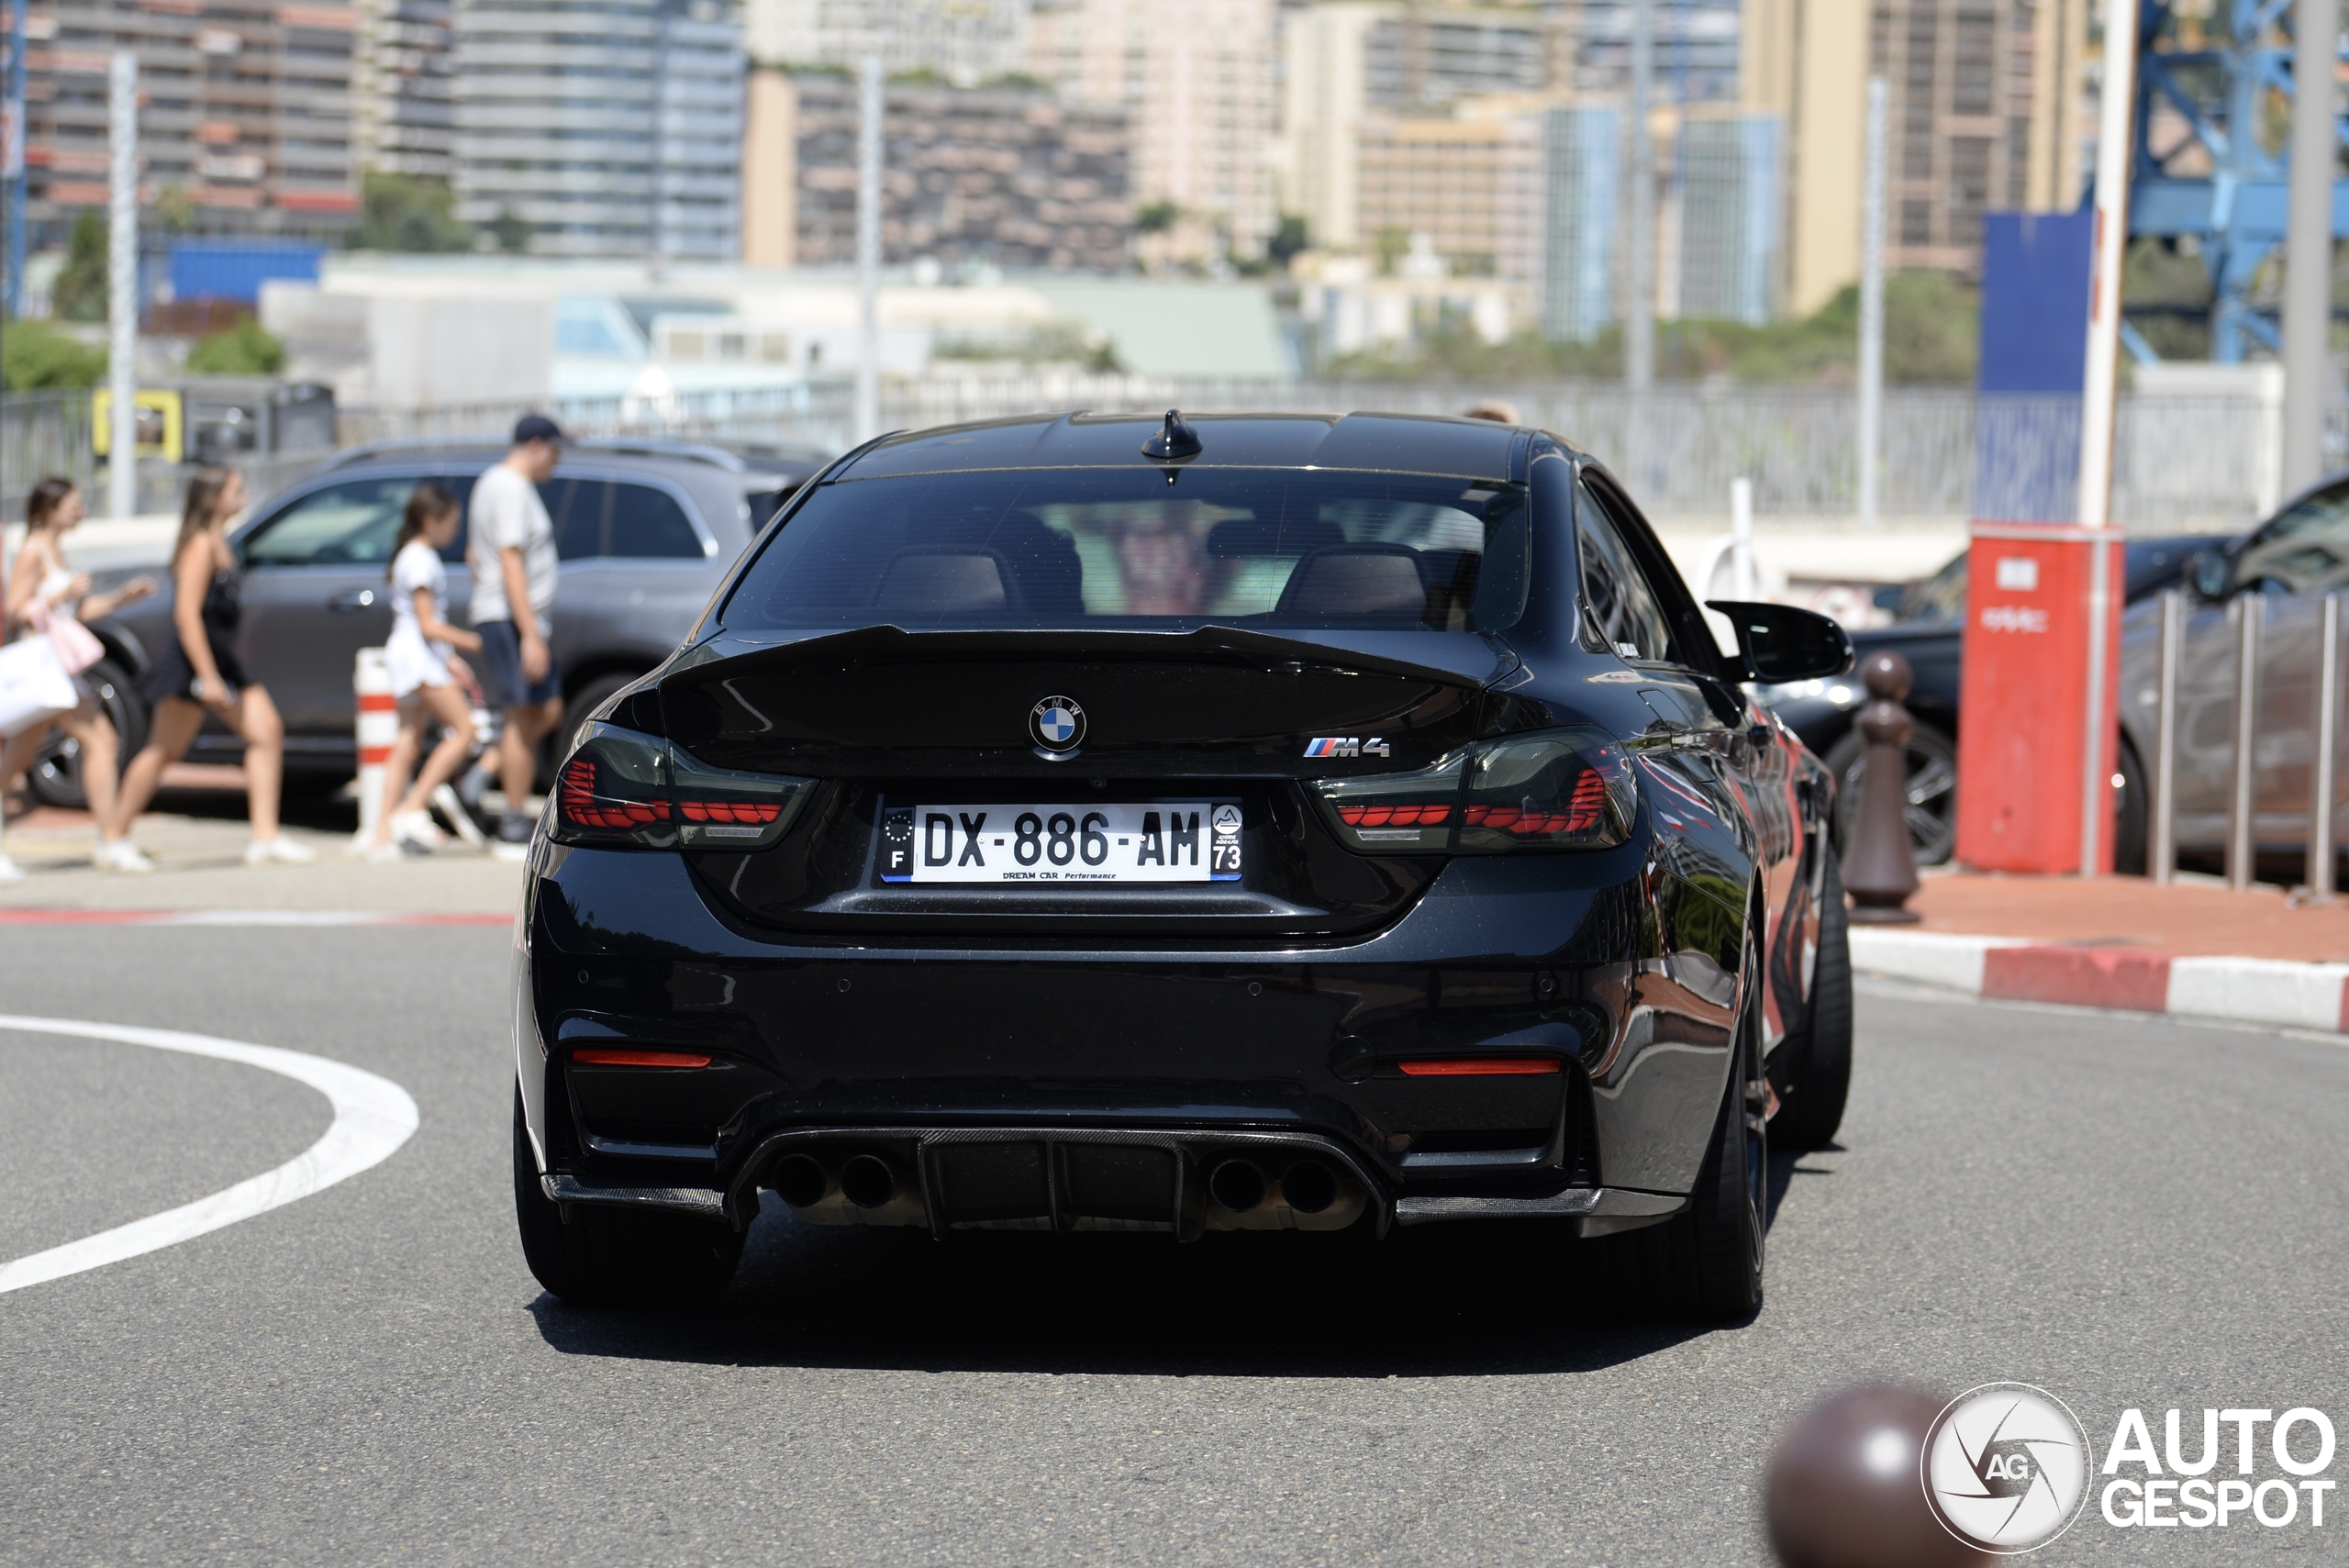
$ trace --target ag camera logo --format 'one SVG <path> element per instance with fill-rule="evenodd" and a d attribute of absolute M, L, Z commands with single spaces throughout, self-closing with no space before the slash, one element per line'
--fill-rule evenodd
<path fill-rule="evenodd" d="M 2004 1383 L 1981 1385 L 1959 1396 L 1940 1413 L 1927 1434 L 1919 1465 L 1928 1504 L 1938 1522 L 1959 1540 L 1978 1550 L 2002 1555 L 2031 1551 L 2056 1539 L 2076 1519 L 2086 1498 L 2092 1461 L 2085 1431 L 2064 1402 L 2032 1385 Z"/>

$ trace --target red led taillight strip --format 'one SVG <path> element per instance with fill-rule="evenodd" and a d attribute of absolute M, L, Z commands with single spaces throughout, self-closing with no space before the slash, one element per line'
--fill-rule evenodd
<path fill-rule="evenodd" d="M 678 1069 L 697 1069 L 708 1066 L 713 1058 L 707 1054 L 662 1051 L 600 1048 L 583 1048 L 573 1051 L 572 1059 L 574 1063 L 584 1065 L 647 1067 Z"/>
<path fill-rule="evenodd" d="M 777 820 L 782 809 L 781 802 L 697 800 L 687 799 L 675 802 L 677 813 L 685 820 L 699 823 L 766 824 Z"/>
<path fill-rule="evenodd" d="M 1414 806 L 1408 805 L 1395 806 L 1375 805 L 1341 806 L 1339 810 L 1340 818 L 1349 827 L 1423 826 L 1441 825 L 1450 819 L 1453 807 L 1448 804 Z"/>
<path fill-rule="evenodd" d="M 591 759 L 580 755 L 565 765 L 558 784 L 559 806 L 564 817 L 582 827 L 608 830 L 647 826 L 669 819 L 670 810 L 666 801 L 618 799 L 597 795 L 596 767 Z"/>
<path fill-rule="evenodd" d="M 1580 834 L 1592 832 L 1601 825 L 1607 796 L 1605 780 L 1598 773 L 1586 771 L 1576 783 L 1565 812 L 1531 812 L 1516 806 L 1473 805 L 1466 807 L 1466 824 L 1526 836 L 1563 833 Z"/>
<path fill-rule="evenodd" d="M 1406 1076 L 1483 1076 L 1550 1075 L 1561 1072 L 1561 1062 L 1555 1058 L 1486 1058 L 1482 1059 L 1426 1059 L 1399 1062 L 1397 1065 Z"/>

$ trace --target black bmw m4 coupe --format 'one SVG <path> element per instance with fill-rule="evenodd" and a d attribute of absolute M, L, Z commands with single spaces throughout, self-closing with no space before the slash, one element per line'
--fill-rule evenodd
<path fill-rule="evenodd" d="M 1478 421 L 1362 415 L 1139 418 L 1076 414 L 890 435 L 838 459 L 769 523 L 680 650 L 573 736 L 534 846 L 514 970 L 516 1190 L 523 1250 L 548 1290 L 581 1301 L 696 1297 L 723 1289 L 767 1192 L 802 1223 L 967 1230 L 1344 1231 L 1484 1218 L 1595 1251 L 1650 1310 L 1719 1319 L 1750 1314 L 1763 1292 L 1765 1142 L 1822 1143 L 1841 1119 L 1850 1063 L 1850 977 L 1827 772 L 1742 686 L 1842 673 L 1851 650 L 1831 621 L 1782 606 L 1720 604 L 1739 647 L 1726 654 L 1628 495 L 1602 467 L 1550 434 Z"/>

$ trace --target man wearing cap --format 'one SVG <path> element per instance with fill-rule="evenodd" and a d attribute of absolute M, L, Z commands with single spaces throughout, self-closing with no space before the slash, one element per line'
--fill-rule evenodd
<path fill-rule="evenodd" d="M 524 806 L 535 780 L 537 743 L 561 721 L 562 691 L 550 653 L 551 613 L 558 584 L 559 562 L 551 521 L 537 488 L 553 476 L 564 435 L 551 419 L 532 413 L 517 421 L 508 455 L 480 476 L 469 503 L 469 558 L 473 579 L 471 617 L 483 641 L 481 673 L 488 700 L 505 713 L 497 765 L 507 805 L 496 833 L 498 854 L 518 859 L 526 854 L 533 822 Z"/>

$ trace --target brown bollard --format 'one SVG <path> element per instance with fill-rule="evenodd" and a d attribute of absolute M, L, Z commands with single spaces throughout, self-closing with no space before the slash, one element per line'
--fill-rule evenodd
<path fill-rule="evenodd" d="M 1771 1461 L 1765 1482 L 1765 1508 L 1772 1547 L 1786 1568 L 1973 1568 L 1991 1559 L 1958 1540 L 1936 1521 L 1924 1496 L 1920 1461 L 1922 1445 L 1943 1401 L 1920 1390 L 1876 1385 L 1850 1390 L 1812 1409 L 1791 1429 Z"/>
<path fill-rule="evenodd" d="M 1911 688 L 1912 670 L 1904 656 L 1889 651 L 1869 654 L 1858 672 L 1872 699 L 1858 714 L 1855 724 L 1867 743 L 1858 810 L 1846 848 L 1842 881 L 1854 902 L 1849 918 L 1857 923 L 1914 923 L 1921 917 L 1902 906 L 1919 888 L 1913 844 L 1906 817 L 1908 798 L 1906 747 L 1914 731 L 1914 719 L 1900 704 Z"/>

